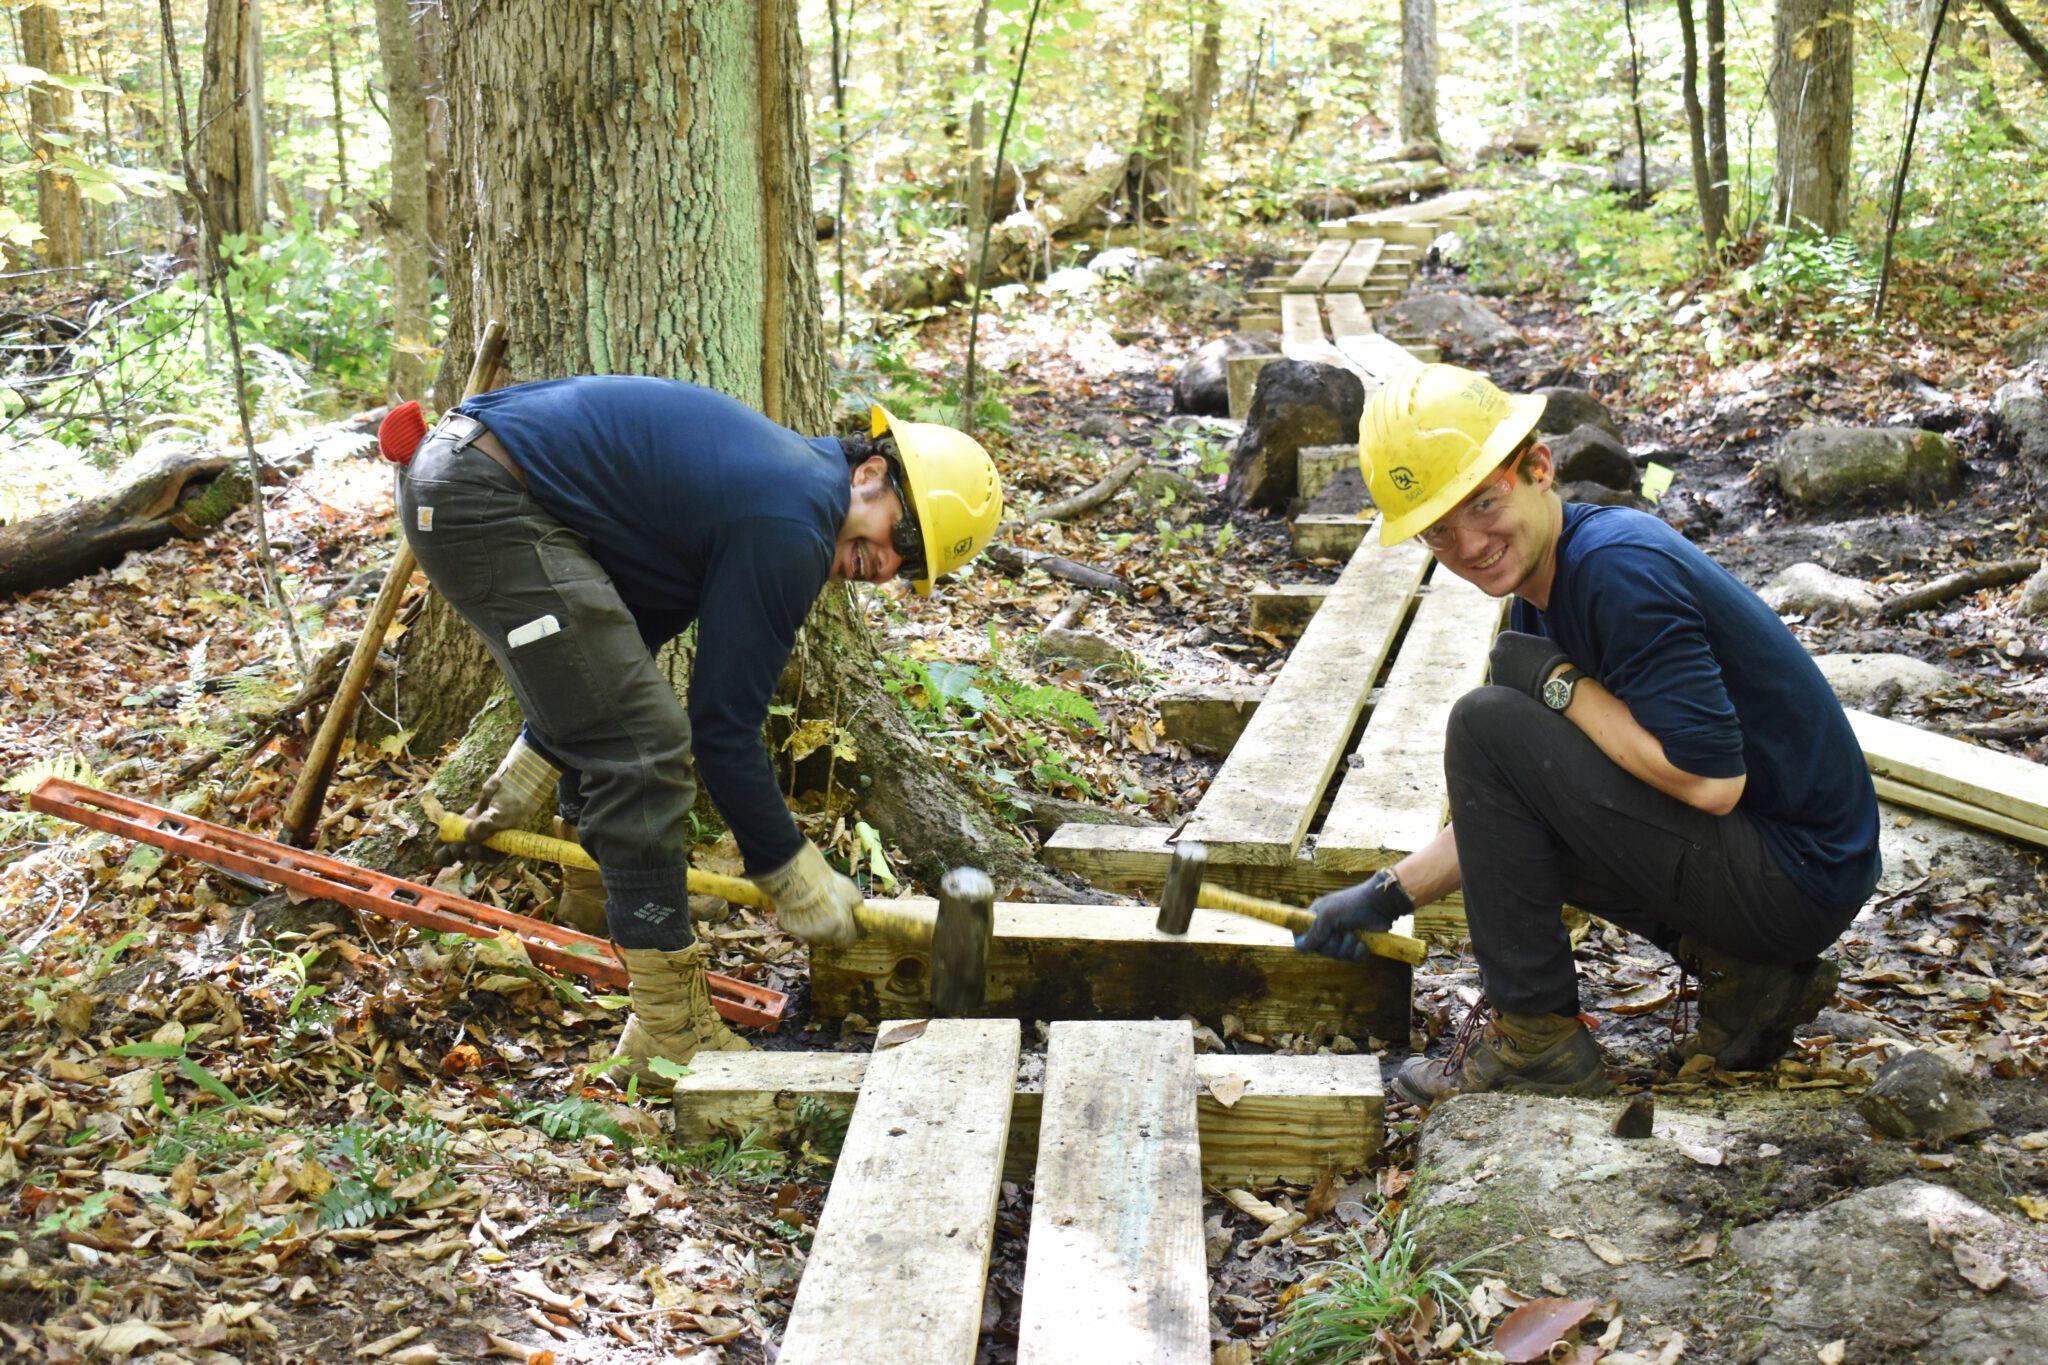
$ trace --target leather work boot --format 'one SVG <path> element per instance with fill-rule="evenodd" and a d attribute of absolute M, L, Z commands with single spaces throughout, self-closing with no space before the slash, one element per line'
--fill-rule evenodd
<path fill-rule="evenodd" d="M 565 865 L 562 869 L 561 889 L 555 904 L 555 918 L 558 923 L 599 938 L 607 938 L 609 934 L 606 910 L 606 895 L 602 875 L 597 870 Z M 556 838 L 580 845 L 575 826 L 555 817 L 554 832 Z"/>
<path fill-rule="evenodd" d="M 674 1082 L 657 1074 L 648 1064 L 655 1056 L 685 1064 L 700 1051 L 749 1051 L 750 1045 L 727 1027 L 713 1008 L 705 975 L 708 946 L 698 942 L 682 950 L 619 949 L 628 970 L 633 1011 L 613 1055 L 622 1062 L 610 1074 L 623 1086 L 627 1076 L 638 1077 L 642 1091 L 666 1092 Z"/>
<path fill-rule="evenodd" d="M 1698 998 L 1699 1018 L 1697 1031 L 1676 1045 L 1679 1058 L 1711 1054 L 1722 1071 L 1763 1070 L 1792 1049 L 1794 1029 L 1813 1020 L 1834 998 L 1841 974 L 1838 962 L 1824 958 L 1796 964 L 1752 963 L 1735 958 L 1685 938 L 1678 945 L 1679 962 L 1699 978 Z"/>
<path fill-rule="evenodd" d="M 1427 1109 L 1450 1094 L 1511 1091 L 1553 1095 L 1602 1096 L 1614 1093 L 1601 1053 L 1584 1024 L 1578 1018 L 1548 1014 L 1530 1015 L 1499 1012 L 1480 1032 L 1441 1060 L 1412 1056 L 1393 1077 L 1392 1089 L 1402 1098 Z"/>

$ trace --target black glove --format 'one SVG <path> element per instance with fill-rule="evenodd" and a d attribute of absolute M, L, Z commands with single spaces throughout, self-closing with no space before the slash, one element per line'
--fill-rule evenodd
<path fill-rule="evenodd" d="M 1551 638 L 1506 630 L 1496 638 L 1489 655 L 1491 681 L 1494 685 L 1505 686 L 1540 700 L 1543 686 L 1558 668 L 1571 665 L 1572 661 Z"/>
<path fill-rule="evenodd" d="M 1360 885 L 1324 895 L 1309 907 L 1315 916 L 1314 923 L 1294 940 L 1298 951 L 1313 952 L 1341 959 L 1359 961 L 1369 956 L 1369 950 L 1358 934 L 1365 932 L 1387 932 L 1397 918 L 1414 912 L 1413 902 L 1389 869 L 1381 869 Z"/>

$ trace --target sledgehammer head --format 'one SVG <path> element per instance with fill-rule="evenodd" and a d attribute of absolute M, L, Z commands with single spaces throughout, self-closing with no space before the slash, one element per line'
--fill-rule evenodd
<path fill-rule="evenodd" d="M 941 881 L 931 945 L 931 1002 L 935 1016 L 959 1017 L 976 1014 L 986 1002 L 988 957 L 993 937 L 994 886 L 987 874 L 977 869 L 964 867 L 949 871 Z"/>
<path fill-rule="evenodd" d="M 1176 845 L 1161 896 L 1156 927 L 1160 932 L 1183 936 L 1188 930 L 1201 888 L 1206 876 L 1207 856 L 1206 846 L 1199 842 L 1184 841 Z"/>

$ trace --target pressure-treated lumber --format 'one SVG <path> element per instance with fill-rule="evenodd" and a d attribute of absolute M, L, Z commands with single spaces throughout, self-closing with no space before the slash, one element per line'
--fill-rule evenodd
<path fill-rule="evenodd" d="M 1887 777 L 1874 776 L 1873 780 L 1878 796 L 1885 801 L 2037 846 L 2048 847 L 2048 828 L 2031 825 L 1960 799 L 1925 790 Z"/>
<path fill-rule="evenodd" d="M 1195 1017 L 1214 1026 L 1231 1013 L 1249 1030 L 1269 1034 L 1310 1032 L 1319 1027 L 1351 1036 L 1401 1037 L 1407 1031 L 1411 981 L 1407 966 L 1378 957 L 1356 964 L 1297 952 L 1287 931 L 1240 916 L 1200 911 L 1187 935 L 1166 935 L 1155 928 L 1156 906 L 997 904 L 984 1015 L 1029 1019 Z M 811 945 L 812 1003 L 822 1017 L 909 1018 L 929 1013 L 930 961 L 926 947 L 871 937 L 843 947 Z"/>
<path fill-rule="evenodd" d="M 1304 559 L 1348 560 L 1356 553 L 1375 521 L 1371 512 L 1350 515 L 1305 513 L 1296 517 L 1290 525 L 1292 548 L 1295 555 Z"/>
<path fill-rule="evenodd" d="M 1018 1344 L 1018 1365 L 1206 1365 L 1210 1357 L 1192 1028 L 1185 1020 L 1120 1023 L 1077 1021 L 1054 1023 L 1050 1031 Z"/>
<path fill-rule="evenodd" d="M 1305 498 L 1313 498 L 1346 468 L 1357 468 L 1359 458 L 1356 444 L 1300 447 L 1296 455 L 1298 494 Z"/>
<path fill-rule="evenodd" d="M 1255 392 L 1259 373 L 1268 365 L 1284 359 L 1283 354 L 1276 352 L 1230 357 L 1226 362 L 1229 414 L 1232 419 L 1244 420 L 1248 415 Z"/>
<path fill-rule="evenodd" d="M 1252 630 L 1285 637 L 1301 634 L 1327 598 L 1330 588 L 1327 584 L 1288 584 L 1277 586 L 1266 585 L 1253 589 L 1250 601 L 1250 623 Z"/>
<path fill-rule="evenodd" d="M 1367 1168 L 1379 1154 L 1384 1132 L 1384 1099 L 1378 1058 L 1364 1051 L 1351 1054 L 1203 1054 L 1195 1058 L 1202 1181 L 1215 1186 L 1258 1185 L 1282 1181 L 1310 1185 L 1326 1174 L 1347 1175 Z M 850 1114 L 871 1060 L 867 1053 L 751 1051 L 700 1054 L 673 1089 L 677 1140 L 684 1144 L 749 1137 L 760 1145 L 782 1146 L 798 1135 L 799 1117 L 821 1109 Z M 1005 1179 L 1031 1180 L 1037 1159 L 1042 1079 L 1019 1075 L 1005 1157 Z"/>
<path fill-rule="evenodd" d="M 1331 273 L 1324 290 L 1332 294 L 1356 290 L 1363 286 L 1378 265 L 1385 243 L 1383 239 L 1370 238 L 1353 241 L 1341 264 Z"/>
<path fill-rule="evenodd" d="M 963 1365 L 974 1360 L 1021 1039 L 1015 1019 L 994 1020 L 933 1020 L 912 1029 L 883 1029 L 842 1149 L 779 1352 L 780 1365 L 835 1365 L 848 1361 L 935 1362 Z"/>
<path fill-rule="evenodd" d="M 1370 335 L 1375 331 L 1364 302 L 1356 291 L 1347 293 L 1328 293 L 1324 299 L 1331 335 L 1339 341 L 1348 336 Z"/>
<path fill-rule="evenodd" d="M 1308 258 L 1282 286 L 1288 292 L 1304 292 L 1312 295 L 1323 288 L 1331 275 L 1345 260 L 1350 248 L 1350 242 L 1332 239 L 1318 242 Z"/>
<path fill-rule="evenodd" d="M 1323 333 L 1318 302 L 1314 294 L 1288 294 L 1282 301 L 1282 353 L 1286 358 L 1299 362 L 1334 366 L 1359 372 L 1357 367 L 1329 342 Z"/>
<path fill-rule="evenodd" d="M 1455 701 L 1484 680 L 1489 649 L 1500 622 L 1504 604 L 1438 566 L 1429 581 L 1367 725 L 1318 834 L 1313 860 L 1320 866 L 1361 873 L 1391 864 L 1432 840 L 1444 822 L 1446 797 L 1443 770 L 1445 729 Z"/>
<path fill-rule="evenodd" d="M 1161 733 L 1169 740 L 1201 752 L 1224 756 L 1232 749 L 1266 692 L 1264 685 L 1205 684 L 1186 687 L 1160 694 L 1158 701 Z"/>
<path fill-rule="evenodd" d="M 1267 698 L 1184 829 L 1184 837 L 1207 844 L 1213 862 L 1291 862 L 1350 739 L 1367 697 L 1392 646 L 1430 558 L 1414 543 L 1383 547 L 1374 537 L 1360 545 L 1268 690 Z"/>
<path fill-rule="evenodd" d="M 1334 344 L 1356 368 L 1370 375 L 1376 383 L 1383 383 L 1396 372 L 1424 363 L 1413 348 L 1401 345 L 1380 333 L 1340 335 Z"/>
<path fill-rule="evenodd" d="M 2048 828 L 2048 769 L 2025 759 L 1976 746 L 1851 708 L 1846 713 L 1874 777 L 1883 777 L 2036 828 Z"/>

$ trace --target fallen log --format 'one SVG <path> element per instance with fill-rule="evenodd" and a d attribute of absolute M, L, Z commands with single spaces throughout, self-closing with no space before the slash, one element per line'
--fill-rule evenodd
<path fill-rule="evenodd" d="M 1882 620 L 1895 621 L 1912 612 L 1943 603 L 1965 594 L 1983 589 L 2003 586 L 2028 578 L 2042 566 L 2039 557 L 2028 557 L 1979 566 L 1950 574 L 1883 602 L 1878 614 Z"/>
<path fill-rule="evenodd" d="M 1030 522 L 1065 521 L 1078 517 L 1108 501 L 1148 460 L 1146 452 L 1137 452 L 1127 457 L 1093 485 L 1070 497 L 1035 510 L 1029 517 Z"/>
<path fill-rule="evenodd" d="M 1056 555 L 1002 544 L 991 544 L 985 552 L 987 559 L 1011 575 L 1020 575 L 1034 568 L 1042 570 L 1050 575 L 1086 588 L 1112 593 L 1127 598 L 1135 593 L 1130 584 L 1120 577 Z"/>

